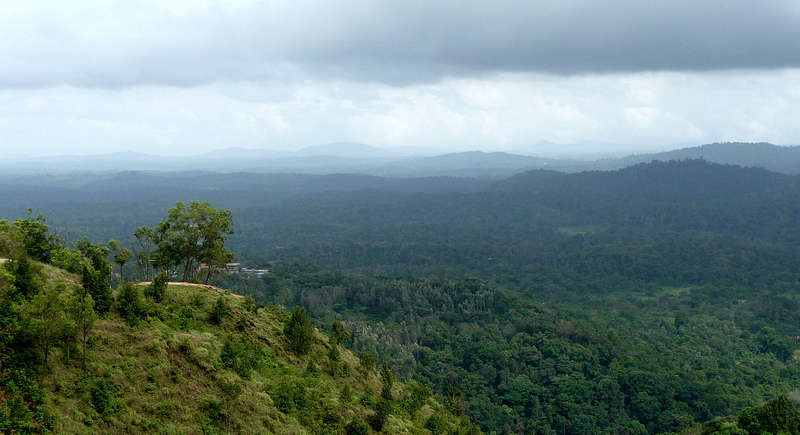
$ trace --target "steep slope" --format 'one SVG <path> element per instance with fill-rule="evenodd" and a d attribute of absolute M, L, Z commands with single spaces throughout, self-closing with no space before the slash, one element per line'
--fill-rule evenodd
<path fill-rule="evenodd" d="M 86 368 L 82 368 L 79 348 L 55 343 L 47 363 L 42 363 L 38 381 L 42 394 L 26 398 L 22 403 L 42 403 L 37 412 L 28 416 L 29 426 L 8 426 L 25 412 L 14 413 L 13 403 L 4 403 L 13 393 L 17 371 L 4 359 L 0 371 L 11 376 L 11 383 L 0 383 L 0 431 L 37 432 L 46 428 L 56 433 L 366 433 L 378 426 L 375 415 L 381 414 L 383 433 L 426 433 L 453 430 L 463 434 L 476 432 L 465 418 L 455 416 L 435 400 L 427 388 L 417 383 L 390 383 L 390 401 L 384 401 L 387 372 L 378 373 L 373 364 L 334 344 L 328 336 L 314 329 L 309 352 L 297 356 L 283 332 L 288 314 L 277 306 L 257 306 L 252 300 L 199 288 L 170 285 L 160 303 L 141 295 L 142 286 L 116 296 L 115 309 L 96 321 L 89 335 Z M 74 275 L 46 265 L 42 297 L 61 291 L 58 297 L 67 300 L 79 280 Z M 18 307 L 22 316 L 35 316 L 34 302 L 22 302 Z M 36 388 L 29 375 L 26 382 Z M 59 281 L 68 286 L 59 290 Z"/>

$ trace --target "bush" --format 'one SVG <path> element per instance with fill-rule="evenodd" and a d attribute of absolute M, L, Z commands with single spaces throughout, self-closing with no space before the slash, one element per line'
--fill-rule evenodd
<path fill-rule="evenodd" d="M 138 289 L 129 283 L 121 284 L 119 291 L 117 308 L 121 316 L 130 324 L 135 324 L 144 316 L 145 310 L 140 297 Z"/>
<path fill-rule="evenodd" d="M 227 337 L 223 345 L 220 356 L 220 360 L 225 367 L 233 370 L 242 378 L 248 379 L 252 370 L 257 368 L 266 357 L 265 351 L 242 340 L 235 340 L 231 337 Z"/>
<path fill-rule="evenodd" d="M 298 355 L 305 355 L 310 351 L 313 337 L 313 327 L 309 317 L 302 307 L 296 307 L 284 327 L 284 332 L 289 342 L 291 350 Z"/>
<path fill-rule="evenodd" d="M 109 387 L 104 380 L 100 380 L 93 385 L 90 390 L 91 400 L 93 406 L 98 413 L 102 415 L 111 410 L 111 394 L 109 390 Z"/>
<path fill-rule="evenodd" d="M 209 320 L 212 324 L 219 325 L 221 324 L 223 319 L 229 314 L 230 308 L 227 302 L 224 297 L 219 297 L 213 307 L 209 315 Z"/>
<path fill-rule="evenodd" d="M 423 406 L 425 402 L 432 394 L 428 387 L 415 381 L 411 381 L 408 385 L 408 393 L 401 402 L 400 406 L 412 417 Z"/>
<path fill-rule="evenodd" d="M 145 288 L 144 292 L 146 297 L 150 298 L 157 302 L 161 302 L 164 296 L 168 285 L 169 277 L 166 273 L 162 272 L 154 278 L 151 284 Z"/>
<path fill-rule="evenodd" d="M 273 388 L 270 394 L 277 408 L 284 413 L 288 413 L 294 410 L 303 410 L 308 406 L 309 402 L 307 392 L 305 387 L 300 381 L 287 381 L 279 384 Z"/>
<path fill-rule="evenodd" d="M 175 319 L 177 322 L 179 328 L 184 331 L 189 329 L 194 319 L 194 312 L 191 308 L 183 306 L 175 313 Z"/>
<path fill-rule="evenodd" d="M 429 430 L 435 435 L 446 432 L 446 425 L 444 420 L 441 416 L 437 415 L 433 415 L 426 421 L 425 427 Z"/>
<path fill-rule="evenodd" d="M 354 419 L 348 423 L 345 428 L 345 433 L 348 435 L 367 435 L 369 432 L 369 428 L 367 424 L 360 420 Z"/>
<path fill-rule="evenodd" d="M 370 372 L 375 368 L 376 360 L 375 356 L 372 352 L 366 351 L 361 354 L 360 359 L 360 367 L 361 371 L 365 374 Z"/>
<path fill-rule="evenodd" d="M 375 413 L 370 419 L 370 425 L 373 429 L 377 431 L 381 431 L 387 420 L 391 412 L 392 408 L 392 402 L 384 398 L 380 398 L 377 403 L 375 407 Z"/>

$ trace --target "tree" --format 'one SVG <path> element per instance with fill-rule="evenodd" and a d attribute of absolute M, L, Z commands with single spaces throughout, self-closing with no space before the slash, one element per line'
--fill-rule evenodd
<path fill-rule="evenodd" d="M 284 332 L 289 342 L 291 350 L 298 355 L 305 355 L 310 351 L 313 337 L 313 327 L 310 319 L 305 310 L 301 307 L 296 307 L 287 321 L 284 328 Z"/>
<path fill-rule="evenodd" d="M 119 265 L 120 275 L 120 283 L 124 282 L 124 265 L 130 260 L 132 255 L 131 250 L 122 246 L 118 240 L 112 239 L 109 242 L 109 246 L 112 252 L 114 252 L 114 262 Z"/>
<path fill-rule="evenodd" d="M 70 327 L 68 318 L 64 307 L 67 305 L 64 296 L 66 292 L 66 286 L 62 281 L 55 286 L 47 291 L 40 292 L 36 295 L 28 306 L 29 313 L 34 320 L 33 325 L 35 329 L 39 348 L 42 353 L 43 361 L 45 368 L 47 368 L 49 354 L 53 346 L 60 341 L 64 335 L 64 331 Z"/>
<path fill-rule="evenodd" d="M 82 355 L 81 353 L 82 366 L 85 371 L 86 366 L 88 337 L 91 330 L 97 317 L 94 308 L 94 302 L 90 294 L 84 288 L 80 288 L 75 293 L 70 303 L 69 309 L 71 318 L 75 322 L 81 341 Z"/>
<path fill-rule="evenodd" d="M 130 324 L 136 324 L 144 314 L 144 307 L 142 303 L 138 289 L 129 283 L 123 283 L 120 287 L 119 291 L 117 308 L 123 318 Z"/>
<path fill-rule="evenodd" d="M 144 270 L 144 280 L 149 281 L 151 276 L 150 271 L 150 265 L 152 258 L 152 249 L 156 241 L 156 235 L 153 229 L 146 226 L 142 226 L 135 229 L 134 236 L 135 241 L 132 245 L 137 267 L 140 273 Z"/>
<path fill-rule="evenodd" d="M 110 309 L 113 301 L 112 292 L 105 279 L 102 272 L 95 270 L 90 264 L 84 264 L 81 275 L 83 289 L 90 295 L 93 300 L 93 307 L 99 315 L 106 314 Z"/>
<path fill-rule="evenodd" d="M 389 401 L 393 400 L 392 392 L 391 392 L 395 381 L 395 377 L 386 360 L 384 360 L 381 367 L 380 373 L 382 386 L 381 397 Z"/>
<path fill-rule="evenodd" d="M 350 333 L 347 331 L 342 323 L 338 321 L 334 321 L 331 327 L 331 338 L 334 346 L 342 343 L 349 339 Z"/>
<path fill-rule="evenodd" d="M 33 210 L 29 208 L 27 218 L 14 221 L 14 226 L 18 228 L 21 234 L 25 252 L 31 257 L 36 260 L 44 262 L 49 262 L 51 251 L 57 244 L 55 239 L 47 234 L 48 229 L 45 218 L 40 214 L 34 216 Z"/>
<path fill-rule="evenodd" d="M 81 272 L 83 286 L 89 293 L 94 301 L 94 307 L 96 312 L 101 315 L 106 313 L 110 310 L 112 302 L 112 293 L 109 285 L 112 268 L 108 261 L 108 257 L 110 250 L 106 247 L 99 244 L 92 244 L 88 239 L 84 238 L 77 243 L 77 247 L 79 251 L 88 261 L 84 262 Z"/>
<path fill-rule="evenodd" d="M 232 233 L 232 215 L 230 210 L 217 210 L 207 202 L 192 201 L 187 208 L 182 202 L 177 202 L 175 207 L 170 208 L 167 217 L 161 221 L 155 230 L 158 248 L 156 254 L 165 264 L 176 265 L 184 264 L 183 280 L 188 281 L 192 278 L 196 265 L 200 262 L 212 262 L 217 261 L 221 258 L 232 258 L 232 254 L 224 246 L 227 236 Z"/>
<path fill-rule="evenodd" d="M 161 302 L 168 286 L 169 277 L 166 273 L 162 272 L 154 278 L 151 284 L 145 288 L 144 292 L 146 297 L 150 298 L 157 302 Z"/>
<path fill-rule="evenodd" d="M 209 321 L 213 324 L 220 325 L 225 316 L 229 315 L 230 309 L 224 297 L 219 297 L 216 301 L 209 315 Z"/>
<path fill-rule="evenodd" d="M 17 294 L 21 295 L 24 299 L 29 299 L 38 292 L 43 282 L 41 266 L 30 260 L 27 254 L 23 253 L 22 255 L 15 259 L 10 260 L 5 266 L 14 276 L 14 284 Z"/>
<path fill-rule="evenodd" d="M 0 222 L 0 257 L 11 258 L 17 257 L 22 254 L 24 247 L 22 241 L 22 236 L 17 226 L 10 224 L 7 220 L 3 219 Z"/>

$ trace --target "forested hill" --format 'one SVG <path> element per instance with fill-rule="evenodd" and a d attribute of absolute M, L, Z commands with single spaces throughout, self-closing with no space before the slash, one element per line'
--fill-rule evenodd
<path fill-rule="evenodd" d="M 0 434 L 65 433 L 297 433 L 442 433 L 475 434 L 479 432 L 452 403 L 448 409 L 435 400 L 430 389 L 420 383 L 399 381 L 386 363 L 377 368 L 374 354 L 365 353 L 360 359 L 340 345 L 349 335 L 339 323 L 330 336 L 315 330 L 302 307 L 289 314 L 280 306 L 266 305 L 210 286 L 170 285 L 166 274 L 157 276 L 153 283 L 125 283 L 116 278 L 116 289 L 110 288 L 112 269 L 105 246 L 83 242 L 74 250 L 56 243 L 39 218 L 10 222 L 0 220 L 0 334 Z"/>
<path fill-rule="evenodd" d="M 427 384 L 458 412 L 463 411 L 489 433 L 619 433 L 700 432 L 702 422 L 723 417 L 705 428 L 754 428 L 752 419 L 772 412 L 772 407 L 747 408 L 800 389 L 800 308 L 800 178 L 757 169 L 688 160 L 640 164 L 620 170 L 569 174 L 538 170 L 497 181 L 448 178 L 398 179 L 353 175 L 326 176 L 182 173 L 124 173 L 6 179 L 0 185 L 0 212 L 17 217 L 29 206 L 47 215 L 49 225 L 68 241 L 87 234 L 92 241 L 128 240 L 139 225 L 153 226 L 175 200 L 207 200 L 232 211 L 234 231 L 226 245 L 243 265 L 270 269 L 260 277 L 237 274 L 210 276 L 218 285 L 270 304 L 305 307 L 320 328 L 338 321 L 355 334 L 345 344 L 358 352 L 371 351 L 398 373 Z M 204 305 L 192 314 L 195 323 L 206 319 L 212 306 Z M 125 276 L 143 275 L 147 270 L 127 264 Z M 787 401 L 777 399 L 771 403 L 784 410 Z M 729 416 L 741 415 L 751 419 L 742 423 Z"/>
<path fill-rule="evenodd" d="M 702 159 L 714 163 L 738 165 L 748 167 L 758 167 L 781 173 L 792 174 L 800 174 L 800 146 L 779 146 L 768 143 L 754 143 L 728 142 L 726 143 L 716 143 L 651 154 L 634 155 L 619 159 L 600 160 L 592 164 L 598 168 L 611 169 L 620 168 L 640 163 L 645 163 L 653 161 L 663 161 L 693 159 Z"/>

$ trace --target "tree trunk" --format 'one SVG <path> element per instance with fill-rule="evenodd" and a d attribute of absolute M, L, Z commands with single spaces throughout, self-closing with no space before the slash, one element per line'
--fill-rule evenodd
<path fill-rule="evenodd" d="M 190 272 L 191 266 L 193 262 L 191 256 L 186 259 L 185 269 L 184 267 L 183 281 L 185 282 L 189 282 Z"/>

